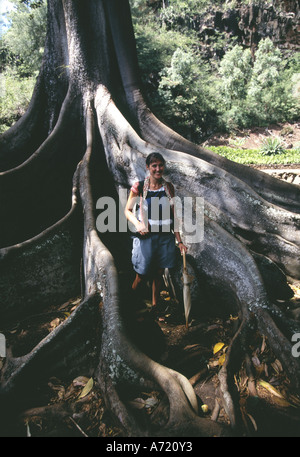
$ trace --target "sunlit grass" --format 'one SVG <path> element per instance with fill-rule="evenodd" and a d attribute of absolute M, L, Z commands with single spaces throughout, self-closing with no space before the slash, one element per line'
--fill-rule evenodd
<path fill-rule="evenodd" d="M 210 146 L 209 149 L 224 157 L 236 162 L 244 164 L 300 164 L 300 146 L 293 149 L 286 149 L 280 154 L 265 155 L 258 149 L 244 149 L 232 148 L 225 146 Z"/>

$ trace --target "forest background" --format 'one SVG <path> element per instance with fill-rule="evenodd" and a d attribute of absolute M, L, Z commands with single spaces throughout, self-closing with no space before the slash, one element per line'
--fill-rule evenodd
<path fill-rule="evenodd" d="M 286 2 L 203 0 L 130 0 L 142 80 L 146 98 L 153 112 L 173 129 L 195 143 L 202 144 L 218 132 L 225 132 L 234 138 L 237 131 L 259 127 L 267 127 L 272 124 L 296 124 L 300 118 L 300 55 L 296 29 L 294 37 L 287 42 L 283 36 L 280 43 L 274 43 L 274 31 L 268 22 L 271 16 L 273 25 L 285 23 L 288 36 L 299 19 L 299 11 L 287 11 Z M 1 57 L 0 130 L 1 134 L 21 117 L 27 109 L 43 57 L 47 9 L 46 0 L 10 0 L 11 10 L 2 16 L 0 53 Z M 287 151 L 279 136 L 269 138 L 262 146 L 258 154 L 252 151 L 243 151 L 236 149 L 243 144 L 233 144 L 235 151 L 217 147 L 215 151 L 234 159 L 241 155 L 240 161 L 278 160 L 282 162 L 300 163 L 300 144 L 297 140 Z M 248 26 L 248 35 L 241 32 Z"/>

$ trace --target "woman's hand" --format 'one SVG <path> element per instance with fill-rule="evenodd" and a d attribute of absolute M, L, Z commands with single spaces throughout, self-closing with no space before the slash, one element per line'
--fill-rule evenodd
<path fill-rule="evenodd" d="M 137 221 L 135 224 L 135 225 L 137 232 L 139 232 L 140 235 L 144 235 L 148 234 L 149 230 L 148 229 L 143 222 Z"/>
<path fill-rule="evenodd" d="M 181 241 L 178 245 L 178 246 L 180 250 L 182 256 L 184 251 L 185 253 L 187 252 L 187 248 Z"/>

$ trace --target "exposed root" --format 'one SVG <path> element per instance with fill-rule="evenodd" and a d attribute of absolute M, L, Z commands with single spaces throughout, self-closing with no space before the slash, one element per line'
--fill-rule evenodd
<path fill-rule="evenodd" d="M 229 418 L 232 429 L 239 429 L 240 425 L 239 420 L 239 414 L 240 414 L 238 406 L 236 402 L 236 388 L 234 382 L 234 374 L 237 372 L 242 361 L 242 356 L 244 355 L 245 347 L 245 332 L 249 332 L 249 327 L 250 323 L 248 319 L 244 319 L 241 324 L 239 329 L 231 342 L 226 354 L 226 359 L 218 375 L 220 386 L 219 386 L 224 408 Z"/>
<path fill-rule="evenodd" d="M 89 185 L 85 185 L 82 194 L 84 201 L 86 235 L 85 250 L 87 257 L 85 272 L 86 284 L 86 290 L 91 294 L 91 285 L 97 284 L 100 288 L 103 299 L 103 323 L 102 346 L 102 359 L 109 362 L 110 376 L 117 385 L 122 381 L 132 382 L 136 377 L 135 383 L 142 383 L 142 379 L 145 377 L 154 381 L 165 391 L 169 399 L 170 407 L 169 421 L 166 427 L 166 433 L 174 432 L 187 423 L 193 423 L 196 417 L 190 405 L 197 410 L 197 402 L 195 394 L 187 379 L 182 375 L 160 365 L 152 360 L 132 345 L 125 335 L 122 322 L 120 318 L 119 305 L 120 301 L 118 279 L 113 260 L 110 254 L 98 237 L 94 225 L 94 220 L 91 216 L 93 206 L 91 193 L 89 189 Z M 82 163 L 80 182 L 89 182 L 89 162 L 92 149 L 92 134 L 93 124 L 90 110 L 87 127 L 89 141 L 85 158 Z M 118 408 L 117 416 L 122 418 L 122 422 L 126 421 L 126 428 L 132 429 L 128 415 L 124 413 L 123 404 L 119 401 L 114 403 L 114 409 Z M 104 390 L 107 385 L 104 372 L 105 365 L 100 364 L 98 377 Z M 109 385 L 111 398 L 112 384 L 110 380 Z M 139 428 L 135 423 L 135 434 Z"/>
<path fill-rule="evenodd" d="M 74 154 L 66 154 L 65 150 L 72 149 L 73 141 L 77 140 L 71 132 L 74 128 L 74 109 L 76 105 L 76 100 L 71 90 L 66 98 L 56 127 L 40 147 L 22 164 L 5 172 L 0 173 L 0 202 L 2 218 L 7 222 L 0 227 L 1 247 L 14 245 L 38 235 L 64 217 L 71 205 L 70 194 L 72 187 L 72 179 L 81 156 Z M 63 152 L 64 158 L 58 167 L 57 164 Z M 10 204 L 5 203 L 9 200 Z"/>
<path fill-rule="evenodd" d="M 230 224 L 226 229 L 235 235 L 247 232 L 247 236 L 254 239 L 251 243 L 251 249 L 272 256 L 272 254 L 280 258 L 280 264 L 288 274 L 294 277 L 300 277 L 300 272 L 298 259 L 300 255 L 299 240 L 299 216 L 274 206 L 263 199 L 247 185 L 237 178 L 222 170 L 197 158 L 188 156 L 180 152 L 159 148 L 168 162 L 168 176 L 176 187 L 178 196 L 182 197 L 193 196 L 201 196 L 204 200 L 204 211 L 210 218 L 221 225 Z M 97 112 L 99 129 L 103 140 L 108 163 L 117 187 L 128 187 L 134 179 L 141 179 L 144 172 L 143 163 L 145 156 L 156 149 L 153 145 L 141 140 L 115 106 L 110 95 L 103 87 L 99 87 L 95 102 Z M 102 126 L 107 124 L 116 126 L 109 131 Z"/>
<path fill-rule="evenodd" d="M 160 147 L 184 152 L 190 155 L 197 157 L 214 166 L 226 171 L 237 178 L 241 180 L 250 187 L 265 200 L 277 206 L 296 213 L 300 212 L 299 206 L 300 192 L 299 186 L 292 186 L 285 182 L 274 178 L 258 170 L 254 170 L 246 166 L 227 159 L 207 149 L 193 144 L 170 129 L 154 116 L 146 105 L 139 90 L 135 90 L 136 113 L 141 134 L 144 140 Z"/>
<path fill-rule="evenodd" d="M 287 375 L 296 389 L 299 389 L 299 378 L 300 368 L 299 361 L 291 356 L 291 345 L 285 336 L 280 332 L 271 318 L 267 309 L 258 308 L 253 315 L 249 314 L 243 321 L 238 331 L 232 340 L 226 354 L 226 359 L 218 375 L 220 384 L 219 390 L 224 408 L 230 420 L 231 426 L 236 430 L 242 430 L 243 425 L 239 402 L 234 377 L 245 360 L 246 369 L 248 376 L 248 389 L 251 396 L 258 397 L 255 380 L 252 371 L 252 365 L 248 354 L 250 350 L 251 341 L 253 340 L 254 331 L 258 329 L 262 335 L 268 335 L 268 344 L 277 358 L 281 361 Z"/>
<path fill-rule="evenodd" d="M 41 198 L 52 202 L 51 190 L 57 179 L 71 178 L 80 159 L 74 179 L 72 209 L 59 223 L 55 223 L 66 211 L 66 202 L 51 214 L 51 225 L 47 217 L 48 209 L 32 225 L 12 233 L 3 233 L 3 243 L 23 241 L 0 251 L 0 265 L 3 271 L 0 284 L 1 310 L 5 319 L 10 320 L 14 313 L 28 315 L 42 305 L 46 310 L 49 304 L 61 303 L 65 293 L 80 287 L 80 261 L 82 257 L 84 287 L 82 301 L 73 313 L 27 354 L 17 357 L 9 355 L 1 372 L 0 396 L 2 411 L 15 399 L 21 399 L 24 388 L 33 391 L 32 378 L 36 384 L 44 377 L 59 373 L 74 373 L 83 366 L 97 378 L 109 408 L 129 436 L 221 436 L 228 433 L 227 427 L 216 422 L 220 407 L 218 398 L 210 420 L 198 416 L 198 400 L 192 385 L 184 375 L 153 360 L 136 346 L 128 334 L 121 310 L 126 299 L 115 260 L 108 242 L 97 232 L 94 214 L 96 193 L 92 181 L 92 161 L 101 146 L 115 186 L 128 189 L 134 180 L 144 178 L 146 154 L 160 149 L 169 164 L 168 172 L 181 197 L 202 196 L 204 200 L 204 217 L 205 237 L 188 245 L 196 278 L 195 295 L 198 299 L 205 286 L 208 295 L 223 290 L 220 305 L 227 311 L 240 313 L 242 322 L 227 351 L 227 357 L 220 371 L 218 392 L 235 433 L 240 433 L 242 420 L 234 379 L 245 358 L 252 396 L 256 394 L 248 353 L 252 332 L 257 329 L 268 338 L 269 345 L 279 359 L 296 387 L 300 386 L 299 362 L 291 357 L 291 346 L 288 337 L 299 328 L 271 304 L 258 261 L 245 246 L 272 258 L 294 277 L 300 277 L 299 260 L 299 189 L 282 185 L 255 172 L 256 179 L 252 182 L 254 173 L 190 144 L 157 121 L 146 108 L 130 72 L 121 70 L 121 78 L 131 113 L 136 119 L 140 137 L 116 106 L 107 88 L 100 84 L 95 95 L 95 108 L 90 103 L 86 117 L 86 150 L 83 158 L 82 149 L 78 146 L 74 155 L 64 151 L 66 145 L 72 146 L 81 135 L 76 132 L 70 144 L 63 139 L 78 125 L 80 104 L 85 102 L 99 76 L 95 65 L 95 81 L 84 84 L 90 75 L 84 73 L 80 82 L 86 93 L 78 97 L 71 84 L 55 128 L 47 139 L 30 157 L 18 155 L 18 160 L 26 161 L 0 174 L 2 207 L 8 199 L 13 214 L 20 193 L 38 211 Z M 149 382 L 165 394 L 162 409 L 168 414 L 160 429 L 152 427 L 146 432 L 126 406 L 122 393 L 123 386 L 144 386 Z M 82 3 L 64 1 L 70 23 L 75 20 Z M 31 266 L 29 279 L 17 281 L 13 274 L 22 261 L 25 266 Z M 122 26 L 112 29 L 113 39 L 119 42 L 117 55 L 121 69 Z M 12 276 L 18 285 L 26 283 L 28 299 L 24 301 L 24 294 L 8 281 Z M 118 2 L 112 1 L 104 3 L 111 21 Z M 79 43 L 75 56 L 80 64 L 84 64 L 84 51 Z M 16 217 L 7 210 L 4 217 L 12 222 L 7 231 L 15 225 Z M 79 26 L 74 25 L 74 48 L 79 40 Z M 56 414 L 71 417 L 72 411 L 58 408 Z M 73 268 L 69 278 L 59 278 L 71 264 Z M 39 195 L 40 184 L 46 174 L 51 174 Z M 66 167 L 58 171 L 62 150 Z M 78 234 L 74 227 L 83 223 L 84 233 Z M 97 117 L 98 131 L 95 135 L 94 110 Z M 50 281 L 47 271 L 57 271 Z M 73 71 L 81 66 L 74 64 L 71 57 Z M 290 203 L 286 203 L 285 189 Z M 276 188 L 276 197 L 270 196 Z M 45 292 L 47 282 L 52 282 Z"/>

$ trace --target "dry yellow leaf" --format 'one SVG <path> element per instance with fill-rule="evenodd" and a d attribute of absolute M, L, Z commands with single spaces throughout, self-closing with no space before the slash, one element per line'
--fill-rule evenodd
<path fill-rule="evenodd" d="M 85 386 L 82 391 L 79 397 L 80 399 L 83 398 L 89 394 L 93 387 L 93 378 L 90 378 Z"/>
<path fill-rule="evenodd" d="M 219 352 L 224 346 L 224 343 L 220 342 L 218 343 L 216 343 L 213 349 L 213 354 L 215 354 Z"/>
<path fill-rule="evenodd" d="M 224 363 L 226 358 L 226 354 L 224 352 L 220 357 L 218 361 L 219 366 L 222 366 Z"/>
<path fill-rule="evenodd" d="M 259 384 L 271 393 L 276 396 L 280 398 L 284 398 L 282 394 L 275 388 L 270 384 L 267 382 L 263 380 L 259 380 Z"/>
<path fill-rule="evenodd" d="M 52 330 L 54 330 L 60 323 L 60 319 L 58 318 L 55 319 L 50 322 L 51 331 Z"/>
<path fill-rule="evenodd" d="M 203 405 L 202 403 L 201 408 L 203 412 L 203 413 L 207 414 L 209 411 L 208 405 L 204 404 Z"/>
<path fill-rule="evenodd" d="M 283 407 L 287 407 L 294 406 L 290 403 L 284 398 L 275 397 L 274 400 L 279 406 Z"/>

